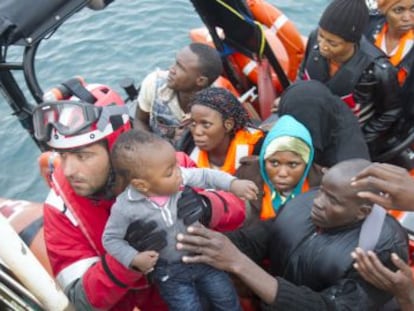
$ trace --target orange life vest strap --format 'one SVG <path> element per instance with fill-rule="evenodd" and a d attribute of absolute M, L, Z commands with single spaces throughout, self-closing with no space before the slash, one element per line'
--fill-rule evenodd
<path fill-rule="evenodd" d="M 258 130 L 251 131 L 244 129 L 238 131 L 235 136 L 232 140 L 228 149 L 225 161 L 223 165 L 220 170 L 228 173 L 234 175 L 236 171 L 238 163 L 237 154 L 237 147 L 241 145 L 246 145 L 248 149 L 248 154 L 245 156 L 253 154 L 252 153 L 255 145 L 259 139 L 263 136 L 263 132 Z M 208 152 L 200 149 L 197 161 L 197 166 L 207 168 L 211 167 L 208 156 Z"/>

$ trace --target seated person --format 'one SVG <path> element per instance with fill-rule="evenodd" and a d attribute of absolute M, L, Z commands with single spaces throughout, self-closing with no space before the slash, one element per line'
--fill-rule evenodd
<path fill-rule="evenodd" d="M 222 72 L 222 63 L 219 53 L 213 48 L 207 45 L 200 43 L 192 43 L 178 52 L 175 63 L 166 71 L 157 70 L 147 75 L 141 84 L 136 111 L 134 126 L 136 128 L 149 130 L 173 142 L 177 141 L 188 118 L 190 100 L 194 93 L 212 84 Z"/>
<path fill-rule="evenodd" d="M 400 137 L 404 139 L 412 128 L 414 117 L 414 82 L 413 68 L 414 56 L 414 1 L 410 0 L 378 0 L 378 6 L 379 12 L 370 14 L 369 24 L 365 33 L 369 41 L 375 44 L 388 58 L 390 62 L 398 71 L 398 78 L 401 88 L 401 104 L 403 112 L 397 123 L 393 127 L 393 136 L 384 147 L 392 146 L 396 144 L 394 136 Z"/>
<path fill-rule="evenodd" d="M 192 144 L 187 141 L 183 147 L 183 151 L 190 155 L 191 159 L 200 167 L 214 168 L 234 175 L 240 165 L 239 161 L 242 157 L 250 155 L 254 153 L 258 154 L 262 137 L 264 136 L 262 131 L 249 127 L 251 125 L 247 114 L 243 107 L 236 97 L 229 91 L 222 88 L 210 87 L 197 92 L 191 100 L 191 120 L 190 127 Z"/>
<path fill-rule="evenodd" d="M 240 178 L 252 179 L 263 191 L 262 198 L 260 194 L 258 200 L 251 201 L 246 217 L 245 225 L 252 223 L 260 219 L 264 220 L 275 217 L 281 206 L 302 192 L 308 190 L 309 186 L 306 180 L 308 174 L 313 160 L 313 149 L 312 140 L 309 131 L 299 122 L 290 115 L 283 115 L 276 123 L 267 134 L 261 149 L 260 157 L 252 156 L 240 159 L 242 164 L 236 175 Z"/>
<path fill-rule="evenodd" d="M 411 66 L 413 60 L 414 44 L 414 2 L 411 0 L 379 0 L 378 3 L 379 14 L 371 14 L 366 32 L 367 39 L 374 43 L 389 59 L 391 64 L 398 69 L 398 77 L 399 83 L 403 86 L 407 77 L 413 69 Z"/>
<path fill-rule="evenodd" d="M 227 190 L 247 200 L 256 198 L 257 187 L 250 181 L 238 179 L 228 174 L 216 170 L 195 168 L 187 169 L 178 166 L 174 148 L 166 140 L 146 131 L 131 130 L 121 135 L 116 142 L 111 153 L 111 160 L 118 178 L 124 183 L 128 183 L 127 187 L 117 198 L 105 228 L 102 240 L 106 250 L 127 268 L 135 269 L 145 274 L 152 272 L 152 278 L 159 287 L 160 293 L 169 306 L 169 310 L 201 310 L 200 296 L 206 296 L 216 310 L 241 310 L 235 290 L 230 281 L 228 275 L 207 265 L 186 265 L 181 262 L 182 252 L 175 249 L 175 237 L 178 232 L 185 232 L 185 227 L 197 221 L 202 211 L 201 206 L 197 213 L 187 215 L 178 200 L 189 190 L 179 191 L 182 185 Z M 135 248 L 133 243 L 129 245 L 124 239 L 129 225 L 138 220 L 153 222 L 156 227 L 166 230 L 165 243 L 158 245 L 157 249 Z M 140 243 L 140 237 L 136 236 L 137 242 Z"/>
<path fill-rule="evenodd" d="M 350 185 L 352 177 L 370 165 L 369 161 L 362 159 L 354 159 L 339 163 L 328 170 L 324 176 L 319 190 L 301 194 L 282 207 L 276 219 L 258 223 L 256 226 L 235 231 L 226 236 L 202 227 L 189 226 L 187 234 L 177 234 L 177 248 L 198 254 L 184 256 L 183 261 L 187 263 L 207 263 L 217 268 L 233 273 L 255 292 L 262 301 L 262 306 L 264 310 L 363 310 L 376 310 L 391 298 L 391 294 L 373 286 L 362 279 L 354 268 L 350 253 L 357 247 L 362 225 L 369 217 L 373 204 L 357 196 L 357 191 Z M 408 257 L 407 233 L 393 217 L 386 214 L 377 240 L 373 249 L 386 266 L 393 267 L 388 254 L 394 252 L 406 261 Z M 260 262 L 267 255 L 269 256 L 270 274 L 263 269 L 255 262 Z"/>
<path fill-rule="evenodd" d="M 335 0 L 330 3 L 321 16 L 318 29 L 310 34 L 304 59 L 299 72 L 299 77 L 306 80 L 313 79 L 320 81 L 328 86 L 332 93 L 340 97 L 349 107 L 358 119 L 365 138 L 370 148 L 371 155 L 375 155 L 382 150 L 377 149 L 389 133 L 390 129 L 401 114 L 400 88 L 398 83 L 396 70 L 389 62 L 383 53 L 377 49 L 362 35 L 368 22 L 369 16 L 368 9 L 364 0 Z"/>

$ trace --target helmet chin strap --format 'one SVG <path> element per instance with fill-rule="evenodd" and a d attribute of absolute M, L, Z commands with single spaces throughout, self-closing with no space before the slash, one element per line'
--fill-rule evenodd
<path fill-rule="evenodd" d="M 111 163 L 110 161 L 110 166 L 107 179 L 106 182 L 102 188 L 89 196 L 87 197 L 93 200 L 108 200 L 112 199 L 116 196 L 114 192 L 115 183 L 116 179 L 116 175 Z M 106 149 L 108 153 L 109 154 L 110 154 L 109 149 L 109 145 L 107 140 L 105 140 Z"/>
<path fill-rule="evenodd" d="M 106 183 L 105 184 L 101 189 L 92 194 L 88 196 L 89 199 L 94 200 L 109 200 L 114 198 L 115 194 L 113 190 L 115 185 L 115 173 L 111 166 Z"/>
<path fill-rule="evenodd" d="M 111 165 L 106 184 L 104 188 L 104 198 L 107 199 L 111 199 L 115 197 L 114 191 L 116 176 L 114 171 Z"/>

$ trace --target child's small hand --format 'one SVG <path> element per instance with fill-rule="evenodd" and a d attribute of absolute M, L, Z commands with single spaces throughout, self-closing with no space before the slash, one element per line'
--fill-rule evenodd
<path fill-rule="evenodd" d="M 155 251 L 145 251 L 137 254 L 134 258 L 132 262 L 131 266 L 141 271 L 142 273 L 147 274 L 153 271 L 154 267 L 157 262 L 159 257 L 159 253 Z"/>
<path fill-rule="evenodd" d="M 230 192 L 243 199 L 248 200 L 255 200 L 257 199 L 257 195 L 259 191 L 258 188 L 255 183 L 249 180 L 243 179 L 235 179 L 231 184 L 230 188 Z"/>

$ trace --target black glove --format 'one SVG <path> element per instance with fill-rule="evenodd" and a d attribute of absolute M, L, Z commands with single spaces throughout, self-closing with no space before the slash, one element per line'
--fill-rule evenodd
<path fill-rule="evenodd" d="M 187 226 L 192 224 L 197 221 L 200 221 L 203 225 L 208 226 L 211 219 L 211 207 L 208 200 L 203 196 L 194 191 L 191 187 L 186 186 L 179 199 L 177 202 L 177 214 L 178 218 L 183 219 L 184 224 Z"/>
<path fill-rule="evenodd" d="M 142 220 L 136 220 L 128 226 L 126 234 L 124 238 L 130 245 L 140 252 L 148 250 L 160 251 L 162 249 L 167 245 L 167 240 L 166 236 L 167 234 L 165 230 L 156 230 L 157 226 L 156 222 L 152 220 L 153 221 L 146 222 Z"/>

